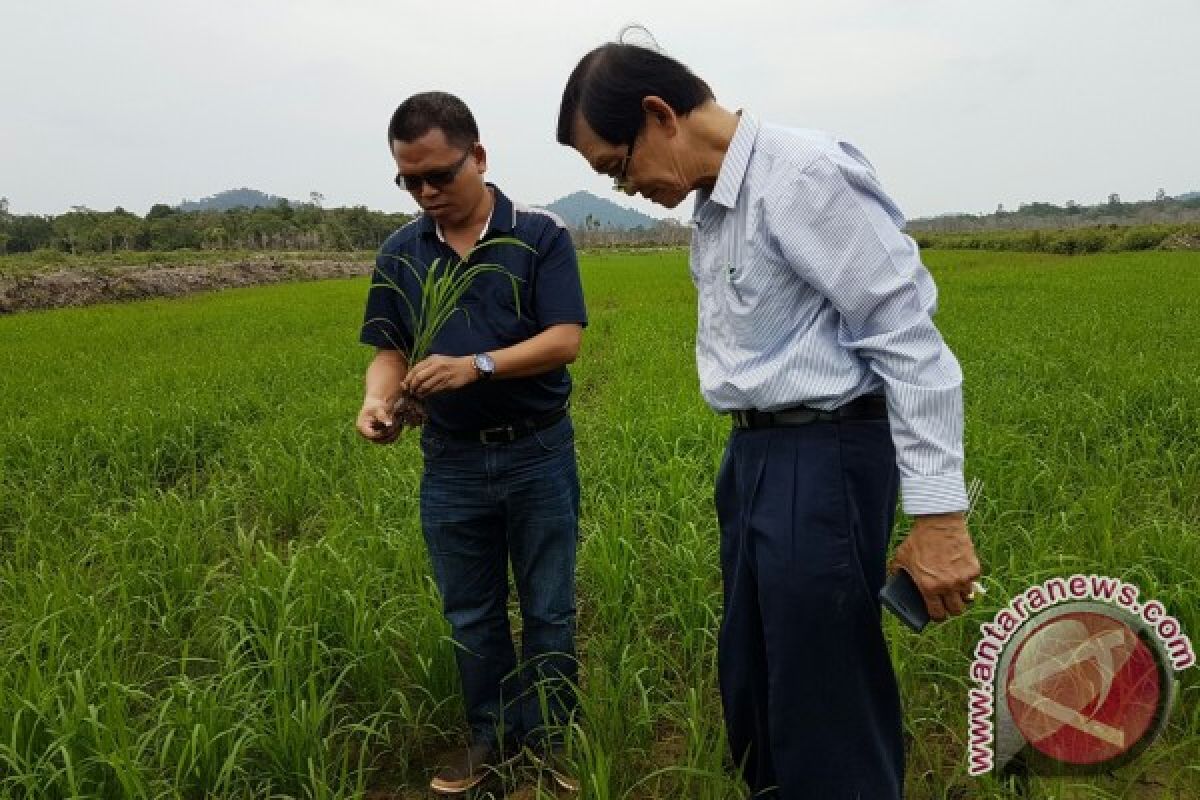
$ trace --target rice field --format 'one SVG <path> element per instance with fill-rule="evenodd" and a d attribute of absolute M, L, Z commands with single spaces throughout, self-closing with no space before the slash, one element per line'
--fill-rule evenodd
<path fill-rule="evenodd" d="M 418 448 L 410 435 L 389 449 L 367 445 L 352 430 L 369 352 L 355 343 L 368 281 L 357 279 L 248 289 L 170 300 L 0 317 L 0 798 L 229 798 L 333 800 L 424 797 L 431 757 L 463 732 L 453 657 L 417 523 Z M 1124 578 L 1163 603 L 1195 641 L 1200 633 L 1200 253 L 1145 252 L 1066 257 L 1037 254 L 931 251 L 926 258 L 942 290 L 938 323 L 966 371 L 968 473 L 985 484 L 972 524 L 989 592 L 966 617 L 916 636 L 887 619 L 906 710 L 909 798 L 1188 798 L 1200 795 L 1200 670 L 1187 670 L 1165 739 L 1116 774 L 1086 778 L 973 779 L 966 772 L 968 668 L 979 628 L 1012 596 L 1050 576 L 1095 572 Z M 728 767 L 716 688 L 715 645 L 721 602 L 711 484 L 728 427 L 699 398 L 693 359 L 695 300 L 683 252 L 585 255 L 583 265 L 591 322 L 575 374 L 575 416 L 583 493 L 579 586 L 583 716 L 571 739 L 588 800 L 722 800 L 745 797 Z M 512 798 L 550 797 L 515 774 Z"/>

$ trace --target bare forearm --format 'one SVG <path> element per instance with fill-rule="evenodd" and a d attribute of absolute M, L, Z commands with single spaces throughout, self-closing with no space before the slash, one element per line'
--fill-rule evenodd
<path fill-rule="evenodd" d="M 401 392 L 408 365 L 404 357 L 399 351 L 379 350 L 366 370 L 364 398 L 389 404 L 395 401 Z"/>
<path fill-rule="evenodd" d="M 543 374 L 572 362 L 577 354 L 581 337 L 581 326 L 573 324 L 551 326 L 528 340 L 503 349 L 488 351 L 496 365 L 491 378 L 501 380 Z M 407 375 L 404 388 L 419 399 L 438 392 L 456 390 L 475 382 L 481 377 L 474 365 L 474 355 L 448 356 L 434 354 L 417 363 Z"/>
<path fill-rule="evenodd" d="M 542 374 L 572 363 L 578 354 L 582 336 L 582 326 L 575 324 L 553 325 L 527 340 L 501 350 L 489 351 L 496 364 L 494 377 L 500 379 L 519 378 Z"/>

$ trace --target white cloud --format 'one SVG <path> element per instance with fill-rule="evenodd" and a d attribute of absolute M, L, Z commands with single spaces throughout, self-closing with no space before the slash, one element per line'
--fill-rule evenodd
<path fill-rule="evenodd" d="M 544 0 L 521 3 L 304 2 L 215 0 L 203 4 L 61 0 L 50 4 L 2 0 L 3 47 L 0 51 L 0 189 L 17 211 L 58 212 L 73 204 L 138 209 L 245 185 L 300 199 L 319 189 L 331 204 L 364 204 L 378 209 L 413 207 L 393 186 L 384 132 L 391 109 L 410 92 L 439 87 L 462 95 L 477 113 L 490 152 L 493 178 L 526 202 L 545 202 L 579 188 L 606 193 L 607 181 L 589 174 L 582 160 L 553 141 L 555 113 L 565 78 L 580 56 L 632 19 L 646 23 L 667 49 L 709 80 L 723 102 L 781 123 L 834 130 L 862 146 L 910 216 L 953 210 L 981 211 L 1029 200 L 1097 202 L 1114 190 L 1131 199 L 1200 188 L 1200 113 L 1193 99 L 1200 69 L 1190 37 L 1200 26 L 1200 6 L 1194 0 L 1007 2 L 857 0 L 824 3 L 753 0 L 732 4 L 610 2 L 601 6 Z"/>

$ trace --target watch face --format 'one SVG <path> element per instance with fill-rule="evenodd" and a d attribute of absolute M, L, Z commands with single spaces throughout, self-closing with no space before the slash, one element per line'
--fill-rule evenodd
<path fill-rule="evenodd" d="M 474 361 L 475 367 L 486 376 L 490 376 L 494 371 L 494 360 L 486 353 L 476 354 Z"/>

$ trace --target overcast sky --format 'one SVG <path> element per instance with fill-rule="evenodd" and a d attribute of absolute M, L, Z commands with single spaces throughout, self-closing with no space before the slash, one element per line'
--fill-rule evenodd
<path fill-rule="evenodd" d="M 739 0 L 735 2 L 569 2 L 409 2 L 405 0 L 228 0 L 133 2 L 110 0 L 0 0 L 0 193 L 17 213 L 60 213 L 77 204 L 107 210 L 119 205 L 142 214 L 155 202 L 179 203 L 243 185 L 300 200 L 320 190 L 327 206 L 361 204 L 383 210 L 413 210 L 412 200 L 395 188 L 385 133 L 390 112 L 407 94 L 435 88 L 457 93 L 473 108 L 490 154 L 490 177 L 520 201 L 543 204 L 580 188 L 618 199 L 575 153 L 554 143 L 555 116 L 563 84 L 579 57 L 633 20 L 649 26 L 665 50 L 709 81 L 721 103 L 785 125 L 829 130 L 858 145 L 872 160 L 891 193 L 910 217 L 953 211 L 984 212 L 1029 201 L 1097 203 L 1115 191 L 1128 201 L 1200 189 L 1200 0 L 822 0 Z M 629 203 L 660 216 L 666 213 L 638 200 Z"/>

